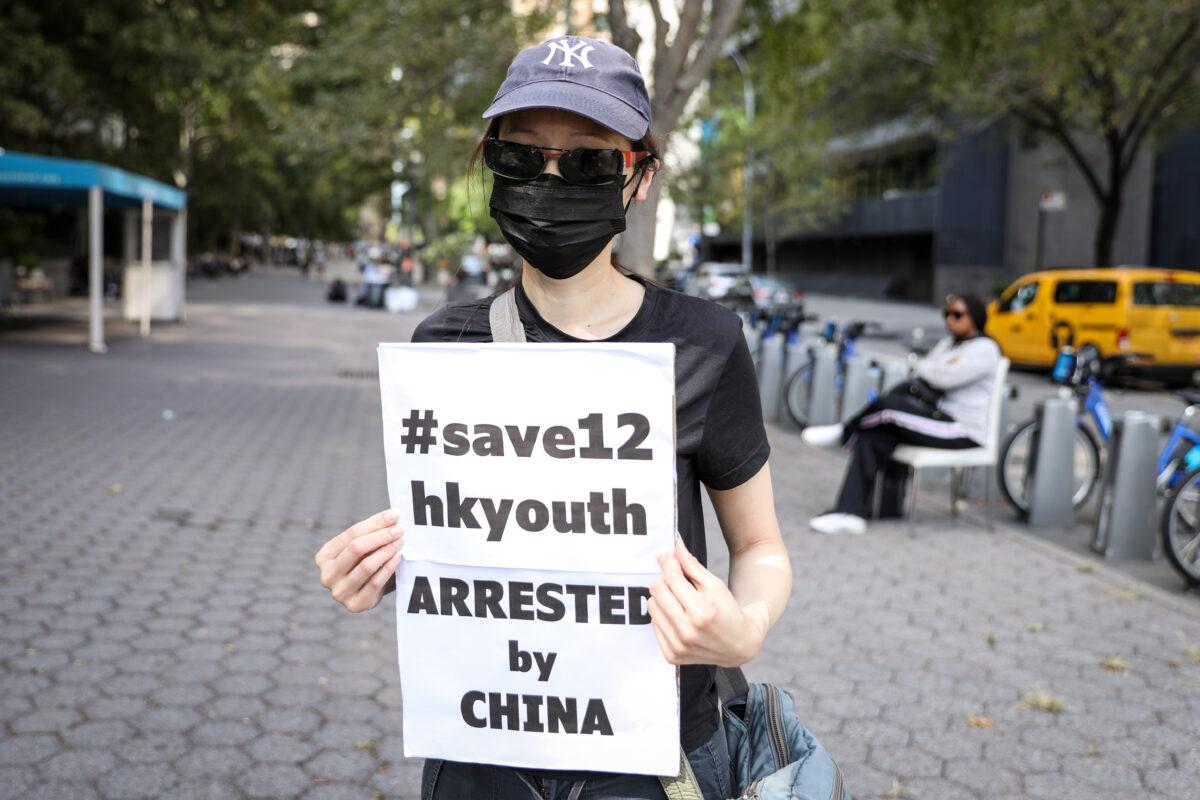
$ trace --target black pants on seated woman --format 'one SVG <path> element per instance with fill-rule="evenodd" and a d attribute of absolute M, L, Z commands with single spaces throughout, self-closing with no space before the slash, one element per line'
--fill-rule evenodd
<path fill-rule="evenodd" d="M 882 478 L 883 483 L 878 516 L 885 517 L 901 516 L 904 488 L 908 467 L 891 461 L 892 452 L 901 444 L 948 449 L 964 449 L 981 445 L 966 435 L 961 425 L 933 406 L 914 400 L 906 383 L 874 402 L 844 425 L 842 443 L 850 448 L 851 459 L 833 512 L 864 518 L 875 516 L 873 506 L 876 481 Z"/>

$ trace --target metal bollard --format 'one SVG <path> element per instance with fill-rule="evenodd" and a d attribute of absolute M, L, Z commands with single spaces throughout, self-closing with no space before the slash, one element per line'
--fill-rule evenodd
<path fill-rule="evenodd" d="M 838 422 L 836 388 L 837 345 L 827 345 L 815 349 L 814 356 L 813 373 L 809 406 L 808 425 L 826 425 Z"/>
<path fill-rule="evenodd" d="M 1069 525 L 1073 520 L 1074 466 L 1074 439 L 1077 413 L 1074 399 L 1052 398 L 1038 404 L 1037 413 L 1040 423 L 1032 461 L 1029 523 L 1030 527 L 1060 527 Z"/>
<path fill-rule="evenodd" d="M 1158 423 L 1156 417 L 1139 412 L 1127 412 L 1122 418 L 1114 421 L 1110 460 L 1106 473 L 1092 541 L 1092 548 L 1108 557 L 1149 560 L 1155 557 L 1158 540 L 1155 523 L 1156 499 L 1156 477 L 1158 453 Z"/>
<path fill-rule="evenodd" d="M 753 359 L 757 363 L 759 356 L 760 347 L 762 338 L 762 333 L 761 329 L 746 325 L 743 330 L 747 345 Z"/>
<path fill-rule="evenodd" d="M 886 394 L 893 388 L 906 380 L 909 374 L 909 367 L 907 363 L 894 361 L 888 361 L 882 365 L 882 376 L 880 390 L 881 396 Z"/>
<path fill-rule="evenodd" d="M 862 355 L 855 355 L 846 360 L 843 376 L 843 387 L 842 391 L 840 421 L 844 422 L 856 415 L 867 405 L 871 388 L 870 359 Z"/>
<path fill-rule="evenodd" d="M 792 378 L 808 361 L 808 346 L 798 338 L 795 342 L 787 344 L 785 348 L 783 378 L 779 398 L 779 409 L 778 414 L 779 422 L 794 429 L 797 427 L 786 409 L 787 398 L 786 396 L 787 388 Z"/>
<path fill-rule="evenodd" d="M 779 417 L 781 392 L 784 367 L 784 338 L 780 333 L 764 338 L 761 347 L 758 375 L 761 405 L 764 419 L 774 423 Z"/>
<path fill-rule="evenodd" d="M 1017 396 L 1017 389 L 1012 383 L 1006 383 L 1003 392 L 1000 405 L 1000 416 L 999 427 L 1000 437 L 1002 441 L 1008 436 L 1010 428 L 1011 407 Z"/>

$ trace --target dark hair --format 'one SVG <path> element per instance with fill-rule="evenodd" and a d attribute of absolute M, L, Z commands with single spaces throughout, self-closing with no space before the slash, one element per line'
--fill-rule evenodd
<path fill-rule="evenodd" d="M 988 316 L 987 307 L 983 300 L 974 294 L 968 293 L 969 294 L 955 295 L 951 296 L 950 301 L 958 300 L 963 303 L 978 332 L 984 335 Z"/>

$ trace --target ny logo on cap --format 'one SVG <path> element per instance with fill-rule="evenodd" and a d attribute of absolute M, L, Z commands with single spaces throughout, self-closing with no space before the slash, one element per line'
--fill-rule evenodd
<path fill-rule="evenodd" d="M 578 60 L 579 64 L 586 69 L 594 68 L 588 59 L 589 54 L 595 47 L 581 40 L 574 45 L 568 45 L 564 39 L 548 42 L 549 52 L 541 64 L 549 64 L 557 51 L 562 53 L 562 60 L 558 66 L 568 67 L 573 66 L 573 61 Z"/>

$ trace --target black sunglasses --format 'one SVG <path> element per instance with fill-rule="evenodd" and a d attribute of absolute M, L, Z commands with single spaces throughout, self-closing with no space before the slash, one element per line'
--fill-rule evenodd
<path fill-rule="evenodd" d="M 944 309 L 943 314 L 944 318 L 958 320 L 966 316 L 966 313 L 962 311 L 951 309 Z"/>
<path fill-rule="evenodd" d="M 640 164 L 653 154 L 648 151 L 629 151 L 617 149 L 566 149 L 539 147 L 490 137 L 484 142 L 484 162 L 497 175 L 514 180 L 533 180 L 542 173 L 549 158 L 558 158 L 558 168 L 562 177 L 570 183 L 585 185 L 603 185 L 622 179 L 625 168 Z"/>

